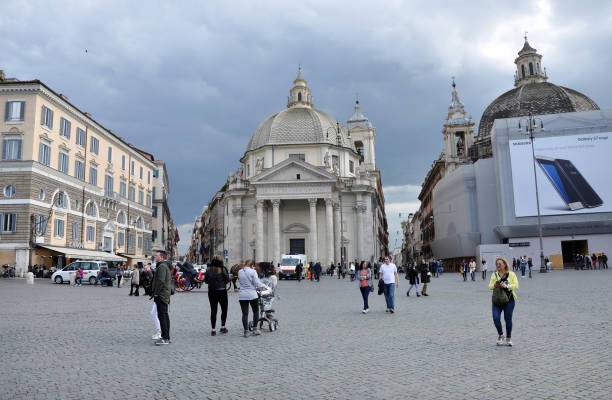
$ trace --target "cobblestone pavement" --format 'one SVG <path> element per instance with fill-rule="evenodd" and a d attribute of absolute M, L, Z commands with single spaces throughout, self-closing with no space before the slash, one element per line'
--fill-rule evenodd
<path fill-rule="evenodd" d="M 150 338 L 154 330 L 149 314 L 153 303 L 146 297 L 128 297 L 129 287 L 117 288 L 57 286 L 48 280 L 37 280 L 34 286 L 27 286 L 24 280 L 0 280 L 0 323 L 1 343 L 0 399 L 197 399 L 201 398 L 332 399 L 366 398 L 475 399 L 505 398 L 524 399 L 610 399 L 612 394 L 611 303 L 612 272 L 604 271 L 556 271 L 545 275 L 536 273 L 533 280 L 521 279 L 514 319 L 513 347 L 496 347 L 487 281 L 465 282 L 455 273 L 432 280 L 427 298 L 406 297 L 407 282 L 402 278 L 396 297 L 396 315 L 386 314 L 383 296 L 371 295 L 371 311 L 364 316 L 358 286 L 346 280 L 325 278 L 320 282 L 280 281 L 276 308 L 281 327 L 275 332 L 264 332 L 258 337 L 243 338 L 237 294 L 230 293 L 229 334 L 210 337 L 208 298 L 204 289 L 174 295 L 170 307 L 172 345 L 155 347 Z"/>

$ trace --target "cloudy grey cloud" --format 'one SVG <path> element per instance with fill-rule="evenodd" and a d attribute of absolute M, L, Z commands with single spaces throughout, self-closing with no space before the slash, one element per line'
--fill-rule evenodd
<path fill-rule="evenodd" d="M 171 208 L 176 224 L 189 224 L 224 181 L 229 171 L 236 168 L 252 133 L 267 116 L 283 109 L 298 66 L 301 62 L 317 107 L 344 122 L 349 115 L 357 92 L 364 111 L 377 128 L 377 160 L 386 186 L 420 185 L 432 162 L 442 150 L 442 128 L 450 98 L 450 76 L 456 76 L 460 97 L 477 123 L 486 105 L 513 86 L 513 61 L 522 45 L 523 32 L 528 30 L 530 43 L 541 52 L 551 82 L 580 90 L 604 108 L 612 107 L 609 49 L 612 45 L 612 4 L 605 1 L 538 1 L 526 3 L 499 1 L 450 2 L 406 1 L 305 1 L 297 3 L 282 1 L 243 2 L 203 1 L 162 2 L 158 1 L 4 1 L 0 22 L 2 69 L 19 79 L 40 79 L 95 117 L 98 121 L 137 146 L 166 161 L 171 179 Z M 392 210 L 394 204 L 416 202 L 414 197 L 386 202 Z"/>

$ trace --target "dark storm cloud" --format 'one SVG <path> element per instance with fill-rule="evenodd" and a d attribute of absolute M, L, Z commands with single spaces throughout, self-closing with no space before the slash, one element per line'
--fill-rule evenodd
<path fill-rule="evenodd" d="M 126 140 L 166 161 L 171 180 L 171 209 L 177 225 L 189 224 L 225 180 L 229 171 L 236 168 L 252 133 L 267 116 L 283 109 L 298 66 L 301 62 L 317 107 L 344 122 L 351 115 L 356 92 L 363 110 L 377 128 L 377 164 L 382 171 L 383 185 L 391 187 L 390 213 L 414 208 L 416 189 L 443 146 L 441 132 L 450 99 L 450 76 L 455 76 L 460 97 L 477 124 L 484 108 L 497 96 L 512 88 L 515 53 L 521 48 L 523 31 L 529 31 L 529 42 L 542 54 L 551 82 L 585 92 L 604 109 L 612 107 L 610 64 L 612 41 L 612 6 L 607 2 L 538 1 L 525 4 L 501 1 L 463 2 L 353 1 L 347 2 L 307 1 L 295 4 L 283 1 L 245 2 L 181 2 L 174 5 L 167 2 L 60 2 L 5 1 L 0 19 L 0 51 L 3 56 L 0 68 L 19 79 L 41 79 Z M 389 215 L 390 231 L 396 232 L 397 216 Z M 399 199 L 396 193 L 405 193 L 411 198 Z"/>

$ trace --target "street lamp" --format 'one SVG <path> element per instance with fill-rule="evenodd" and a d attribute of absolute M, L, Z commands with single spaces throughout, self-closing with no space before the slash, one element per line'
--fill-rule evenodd
<path fill-rule="evenodd" d="M 518 130 L 522 132 L 521 122 L 523 122 L 526 132 L 529 136 L 531 144 L 535 189 L 537 209 L 539 245 L 540 251 L 540 273 L 545 273 L 547 272 L 544 260 L 542 230 L 540 205 L 536 169 L 536 163 L 534 147 L 535 131 L 544 131 L 544 128 L 542 119 L 535 117 L 530 113 L 529 113 L 528 117 L 519 119 Z"/>

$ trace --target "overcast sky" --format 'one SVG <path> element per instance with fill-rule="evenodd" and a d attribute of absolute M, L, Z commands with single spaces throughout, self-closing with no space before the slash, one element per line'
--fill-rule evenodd
<path fill-rule="evenodd" d="M 608 1 L 534 1 L 528 2 L 488 1 L 299 1 L 183 1 L 179 2 L 133 1 L 51 1 L 3 0 L 0 18 L 0 67 L 9 76 L 24 80 L 40 79 L 110 129 L 138 147 L 165 161 L 170 175 L 172 218 L 181 228 L 182 247 L 187 246 L 194 218 L 225 181 L 229 170 L 235 170 L 253 132 L 266 117 L 283 109 L 300 63 L 317 107 L 344 123 L 352 113 L 357 92 L 365 114 L 377 128 L 376 154 L 387 202 L 391 248 L 398 246 L 399 216 L 418 209 L 417 193 L 430 164 L 444 148 L 441 132 L 451 98 L 451 76 L 455 76 L 460 99 L 477 124 L 485 107 L 502 93 L 513 88 L 514 60 L 528 30 L 529 43 L 543 55 L 542 65 L 547 68 L 550 82 L 575 89 L 591 97 L 602 108 L 612 108 L 612 76 L 610 72 L 612 41 L 612 3 Z"/>

